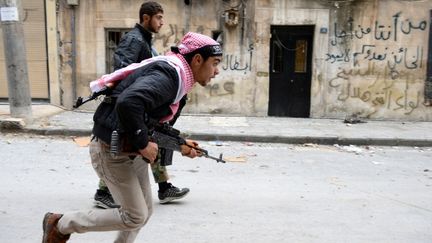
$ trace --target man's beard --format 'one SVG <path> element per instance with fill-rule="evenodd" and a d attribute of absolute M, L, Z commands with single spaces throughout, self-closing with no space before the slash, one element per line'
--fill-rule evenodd
<path fill-rule="evenodd" d="M 153 33 L 158 33 L 159 31 L 151 26 L 149 26 L 149 31 Z"/>

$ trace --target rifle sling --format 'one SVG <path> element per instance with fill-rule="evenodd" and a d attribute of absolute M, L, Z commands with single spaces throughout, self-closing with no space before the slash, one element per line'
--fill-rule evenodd
<path fill-rule="evenodd" d="M 118 98 L 111 96 L 105 96 L 103 100 L 104 103 L 110 104 L 114 104 L 116 103 L 116 99 Z"/>

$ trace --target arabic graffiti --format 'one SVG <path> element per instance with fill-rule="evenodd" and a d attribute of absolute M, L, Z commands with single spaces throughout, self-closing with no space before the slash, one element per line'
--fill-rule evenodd
<path fill-rule="evenodd" d="M 241 56 L 239 56 L 232 54 L 226 54 L 223 59 L 222 70 L 241 71 L 245 73 L 251 71 L 252 67 L 252 60 L 253 56 L 254 44 L 250 44 L 247 49 L 248 55 L 248 59 L 242 66 L 242 60 Z M 167 53 L 170 49 L 170 45 L 174 43 L 178 43 L 186 32 L 185 28 L 181 28 L 175 24 L 169 24 L 169 31 L 167 32 L 157 34 L 154 38 L 155 43 L 162 42 L 162 47 L 166 50 L 162 50 L 161 53 Z M 204 26 L 198 26 L 195 32 L 200 33 L 204 32 Z"/>
<path fill-rule="evenodd" d="M 234 95 L 235 93 L 235 83 L 231 81 L 226 81 L 226 82 L 211 84 L 206 85 L 205 88 L 209 93 L 210 97 L 217 97 L 229 95 Z M 197 91 L 192 91 L 192 92 L 188 97 L 188 104 L 198 104 L 199 97 L 198 93 L 195 92 Z"/>
<path fill-rule="evenodd" d="M 364 102 L 369 104 L 374 107 L 380 106 L 386 109 L 395 111 L 402 110 L 405 115 L 409 115 L 419 106 L 420 102 L 421 92 L 411 87 L 410 85 L 416 81 L 413 74 L 409 72 L 403 72 L 399 73 L 399 80 L 396 82 L 389 74 L 387 67 L 381 72 L 376 69 L 374 64 L 370 64 L 367 70 L 360 70 L 339 68 L 340 70 L 335 77 L 329 80 L 329 87 L 336 88 L 340 91 L 337 97 L 337 100 L 342 101 L 357 98 Z M 350 80 L 356 77 L 365 77 L 373 74 L 376 78 L 372 83 L 366 84 L 355 83 Z M 401 80 L 404 82 L 404 87 L 401 88 L 394 85 Z"/>
<path fill-rule="evenodd" d="M 353 19 L 349 17 L 347 30 L 340 29 L 338 23 L 334 23 L 334 36 L 331 45 L 336 46 L 344 43 L 348 39 L 355 39 L 360 40 L 369 34 L 373 36 L 376 44 L 362 44 L 360 50 L 353 50 L 349 48 L 343 48 L 326 54 L 326 61 L 332 63 L 340 62 L 351 63 L 356 67 L 360 66 L 362 61 L 372 62 L 387 62 L 387 64 L 393 71 L 399 66 L 408 69 L 415 69 L 423 67 L 423 63 L 424 47 L 421 45 L 405 47 L 401 47 L 399 41 L 401 35 L 413 35 L 414 31 L 423 32 L 426 30 L 428 24 L 426 20 L 414 21 L 409 19 L 401 20 L 402 12 L 398 12 L 392 16 L 392 20 L 390 25 L 386 25 L 376 20 L 373 25 L 368 27 L 360 25 L 356 27 Z M 394 47 L 384 46 L 375 41 L 391 41 L 395 43 Z M 366 39 L 371 40 L 370 36 Z"/>
<path fill-rule="evenodd" d="M 385 41 L 390 39 L 396 42 L 398 39 L 399 35 L 408 35 L 417 30 L 425 31 L 427 27 L 427 20 L 422 20 L 418 22 L 411 21 L 410 19 L 401 20 L 402 12 L 398 12 L 392 16 L 392 22 L 389 26 L 376 20 L 373 27 L 368 27 L 360 25 L 355 26 L 353 18 L 349 18 L 347 24 L 347 30 L 341 29 L 339 28 L 338 23 L 334 22 L 334 38 L 330 41 L 331 45 L 335 46 L 338 44 L 344 43 L 347 39 L 362 39 L 370 34 L 376 40 L 381 40 Z"/>
<path fill-rule="evenodd" d="M 155 35 L 154 40 L 155 42 L 159 42 L 162 41 L 162 44 L 163 48 L 168 48 L 172 47 L 170 45 L 174 43 L 178 43 L 186 32 L 186 29 L 180 27 L 176 24 L 169 24 L 169 31 L 167 32 L 159 33 Z M 198 33 L 202 33 L 204 32 L 204 28 L 201 24 L 200 26 L 197 26 L 196 30 L 190 30 Z"/>
<path fill-rule="evenodd" d="M 248 48 L 249 56 L 249 62 L 246 62 L 242 67 L 240 62 L 241 58 L 235 55 L 230 54 L 226 54 L 224 58 L 224 65 L 223 63 L 222 68 L 223 70 L 240 71 L 244 71 L 245 74 L 247 71 L 251 71 L 252 64 L 253 50 L 254 49 L 253 44 L 250 44 Z"/>
<path fill-rule="evenodd" d="M 206 87 L 209 91 L 210 96 L 215 97 L 213 96 L 218 96 L 233 95 L 234 93 L 234 89 L 235 83 L 231 81 L 227 81 L 222 84 L 223 90 L 218 83 L 214 84 L 207 85 Z"/>
<path fill-rule="evenodd" d="M 334 23 L 334 35 L 330 43 L 333 46 L 339 46 L 326 54 L 325 62 L 338 66 L 336 75 L 328 80 L 328 86 L 336 90 L 336 100 L 343 102 L 352 99 L 357 99 L 375 108 L 372 114 L 381 109 L 404 112 L 402 114 L 409 115 L 421 105 L 422 92 L 418 84 L 421 79 L 420 71 L 425 68 L 425 48 L 422 42 L 414 43 L 403 41 L 405 35 L 414 40 L 421 34 L 425 35 L 429 23 L 425 20 L 413 20 L 409 18 L 404 18 L 401 10 L 384 21 L 372 21 L 369 27 L 358 24 L 351 18 L 347 21 L 346 29 L 342 29 L 338 23 Z M 356 40 L 349 45 L 344 45 L 350 40 Z M 407 43 L 406 47 L 401 43 Z"/>
<path fill-rule="evenodd" d="M 384 51 L 380 51 L 376 45 L 366 45 L 362 45 L 361 51 L 355 52 L 348 48 L 337 54 L 333 53 L 327 53 L 325 60 L 333 64 L 334 63 L 339 62 L 352 63 L 356 67 L 360 66 L 361 61 L 385 62 L 392 70 L 396 70 L 397 67 L 402 67 L 406 69 L 417 69 L 423 67 L 423 57 L 424 53 L 423 46 L 418 46 L 413 48 L 403 47 L 398 48 L 395 50 L 389 50 L 389 47 L 385 47 Z"/>

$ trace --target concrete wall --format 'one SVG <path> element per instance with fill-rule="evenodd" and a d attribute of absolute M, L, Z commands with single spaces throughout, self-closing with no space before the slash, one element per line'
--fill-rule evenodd
<path fill-rule="evenodd" d="M 121 1 L 111 0 L 96 0 L 92 1 L 81 1 L 76 10 L 77 66 L 77 95 L 81 96 L 85 96 L 89 94 L 88 83 L 101 75 L 105 74 L 106 67 L 105 32 L 106 28 L 132 28 L 139 20 L 139 8 L 143 1 L 133 0 L 125 0 Z M 211 36 L 213 31 L 219 31 L 220 27 L 220 17 L 223 12 L 223 3 L 217 3 L 213 1 L 193 1 L 188 5 L 183 1 L 177 1 L 163 0 L 158 2 L 163 6 L 165 11 L 164 16 L 165 24 L 160 33 L 155 36 L 154 40 L 154 44 L 157 50 L 162 54 L 167 52 L 171 46 L 176 45 L 183 35 L 189 31 L 199 32 Z M 208 107 L 200 106 L 200 100 L 205 100 L 219 90 L 216 86 L 231 88 L 226 84 L 218 80 L 214 81 L 215 86 L 210 87 L 206 90 L 201 90 L 191 95 L 191 108 L 188 112 L 209 112 L 217 109 L 222 106 L 221 99 L 213 100 Z M 64 41 L 70 39 L 71 29 L 64 25 L 59 28 Z M 71 9 L 66 6 L 63 9 L 61 19 L 70 19 Z M 70 74 L 65 69 L 63 72 L 63 80 L 69 79 Z M 94 109 L 97 105 L 93 102 L 84 107 L 87 109 Z M 238 108 L 236 112 L 241 112 Z M 235 48 L 239 49 L 237 45 Z"/>
<path fill-rule="evenodd" d="M 407 1 L 375 0 L 373 1 L 353 1 L 350 5 L 333 7 L 331 12 L 329 44 L 329 51 L 324 56 L 327 66 L 328 74 L 323 88 L 324 104 L 325 111 L 322 115 L 326 117 L 340 117 L 348 114 L 359 114 L 364 117 L 379 119 L 418 120 L 432 121 L 432 107 L 424 105 L 424 90 L 426 77 L 429 31 L 429 12 L 432 8 L 432 1 Z"/>
<path fill-rule="evenodd" d="M 221 3 L 217 8 L 217 15 L 213 16 L 213 20 L 217 20 L 215 28 L 224 32 L 221 37 L 223 41 L 224 53 L 223 61 L 219 67 L 220 73 L 207 87 L 198 87 L 191 93 L 186 112 L 195 113 L 230 114 L 240 114 L 251 115 L 255 113 L 255 94 L 257 86 L 256 84 L 254 63 L 256 63 L 254 35 L 254 1 L 241 0 L 228 2 L 218 1 Z M 233 14 L 237 16 L 236 22 L 231 25 L 227 24 L 224 15 L 226 10 L 234 9 Z M 208 15 L 214 7 L 214 1 L 199 1 L 206 3 L 202 9 L 203 13 Z M 191 11 L 195 13 L 200 12 L 193 8 Z"/>
<path fill-rule="evenodd" d="M 388 119 L 432 121 L 432 108 L 424 103 L 424 90 L 426 75 L 429 29 L 429 12 L 432 7 L 432 1 L 398 1 L 394 0 L 346 1 L 289 1 L 276 0 L 272 1 L 256 1 L 256 53 L 264 61 L 256 63 L 257 90 L 262 90 L 256 94 L 257 113 L 266 113 L 266 103 L 269 81 L 267 73 L 269 60 L 268 53 L 271 25 L 301 25 L 312 24 L 316 26 L 314 45 L 312 85 L 311 90 L 311 117 L 341 118 L 353 115 L 374 119 Z M 321 34 L 320 28 L 327 28 L 329 32 Z"/>
<path fill-rule="evenodd" d="M 168 51 L 170 46 L 175 45 L 188 30 L 211 35 L 213 31 L 223 31 L 224 59 L 220 66 L 221 74 L 207 87 L 198 87 L 189 95 L 190 99 L 185 111 L 189 113 L 233 114 L 266 116 L 268 108 L 269 80 L 269 58 L 270 26 L 275 25 L 315 25 L 311 97 L 311 117 L 341 118 L 351 115 L 357 115 L 373 119 L 391 119 L 425 121 L 432 121 L 432 108 L 424 104 L 424 91 L 427 64 L 429 32 L 429 12 L 432 7 L 432 1 L 372 0 L 334 1 L 320 0 L 272 0 L 190 1 L 189 6 L 183 1 L 160 1 L 165 10 L 165 25 L 160 33 L 155 36 L 155 48 L 162 53 Z M 138 10 L 142 1 L 134 0 L 96 0 L 92 1 L 80 1 L 80 5 L 76 7 L 77 69 L 77 94 L 83 96 L 89 94 L 88 83 L 105 72 L 105 28 L 131 28 L 138 20 Z M 68 45 L 70 38 L 70 8 L 65 7 L 59 14 L 59 26 L 61 50 L 70 50 Z M 65 53 L 60 65 L 64 67 L 60 75 L 64 88 L 73 87 L 68 57 Z M 225 12 L 231 9 L 236 14 L 238 23 L 229 25 L 225 19 Z M 328 29 L 327 33 L 320 33 L 321 28 Z"/>

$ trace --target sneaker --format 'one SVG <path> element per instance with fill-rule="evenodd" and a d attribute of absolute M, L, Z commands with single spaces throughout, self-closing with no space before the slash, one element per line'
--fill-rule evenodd
<path fill-rule="evenodd" d="M 161 204 L 164 204 L 170 202 L 174 200 L 180 199 L 187 195 L 189 192 L 190 191 L 189 188 L 184 188 L 180 189 L 174 186 L 170 183 L 169 184 L 169 188 L 164 191 L 165 192 L 158 191 L 158 197 L 160 201 Z"/>
<path fill-rule="evenodd" d="M 111 194 L 109 191 L 103 190 L 98 189 L 95 194 L 94 199 L 95 200 L 94 203 L 96 207 L 104 209 L 116 208 L 120 208 L 120 205 L 115 204 L 114 199 L 113 199 Z"/>
<path fill-rule="evenodd" d="M 63 215 L 62 214 L 46 213 L 43 220 L 43 236 L 42 243 L 64 243 L 70 238 L 70 234 L 66 235 L 63 234 L 58 231 L 57 224 L 59 220 Z"/>

